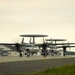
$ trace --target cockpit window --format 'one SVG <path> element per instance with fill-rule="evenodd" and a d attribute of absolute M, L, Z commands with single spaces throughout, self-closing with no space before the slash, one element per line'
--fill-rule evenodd
<path fill-rule="evenodd" d="M 26 45 L 26 47 L 32 47 L 32 45 Z"/>

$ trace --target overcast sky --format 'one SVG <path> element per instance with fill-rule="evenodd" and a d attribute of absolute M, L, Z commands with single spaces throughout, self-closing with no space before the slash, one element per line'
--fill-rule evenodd
<path fill-rule="evenodd" d="M 50 36 L 47 38 L 56 38 L 60 39 L 59 38 L 63 39 L 64 38 L 68 40 L 68 41 L 75 42 L 75 0 L 0 0 L 0 42 L 13 42 L 11 41 L 19 36 L 19 35 L 24 34 L 46 34 Z"/>

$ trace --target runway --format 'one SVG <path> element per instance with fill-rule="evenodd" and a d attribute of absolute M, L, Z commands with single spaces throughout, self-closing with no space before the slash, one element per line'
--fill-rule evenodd
<path fill-rule="evenodd" d="M 53 56 L 48 56 L 45 58 L 42 56 L 36 56 L 26 57 L 12 56 L 11 57 L 7 56 L 8 57 L 0 57 L 0 73 L 1 75 L 4 74 L 11 74 L 26 73 L 30 73 L 35 72 L 42 71 L 46 69 L 55 67 L 64 65 L 69 64 L 75 64 L 75 57 L 69 56 L 61 57 L 63 56 L 58 57 L 60 56 L 55 56 L 51 57 Z"/>

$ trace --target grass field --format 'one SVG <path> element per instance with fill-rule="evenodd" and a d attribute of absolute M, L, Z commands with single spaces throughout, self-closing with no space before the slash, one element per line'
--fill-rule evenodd
<path fill-rule="evenodd" d="M 66 65 L 61 67 L 57 67 L 50 69 L 48 69 L 44 71 L 40 71 L 35 73 L 29 74 L 21 74 L 23 73 L 19 74 L 14 74 L 17 75 L 75 75 L 75 64 L 70 64 L 72 65 Z M 8 74 L 11 75 L 13 74 Z"/>

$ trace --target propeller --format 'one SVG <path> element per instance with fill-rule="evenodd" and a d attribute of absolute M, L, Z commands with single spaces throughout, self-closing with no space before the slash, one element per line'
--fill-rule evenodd
<path fill-rule="evenodd" d="M 21 42 L 20 39 L 16 39 L 12 41 L 14 41 L 14 44 L 11 43 L 11 45 L 14 45 L 16 49 L 16 51 L 21 52 L 21 46 L 22 46 L 24 42 L 24 38 L 23 37 Z"/>
<path fill-rule="evenodd" d="M 46 47 L 47 49 L 47 44 L 45 43 L 42 44 L 42 48 L 43 56 L 46 57 L 47 56 L 47 52 Z"/>
<path fill-rule="evenodd" d="M 63 46 L 63 53 L 64 51 L 63 55 L 65 56 L 66 50 L 67 47 L 65 46 Z"/>
<path fill-rule="evenodd" d="M 20 45 L 21 44 L 17 43 L 15 45 L 17 51 L 20 52 L 21 52 Z"/>

